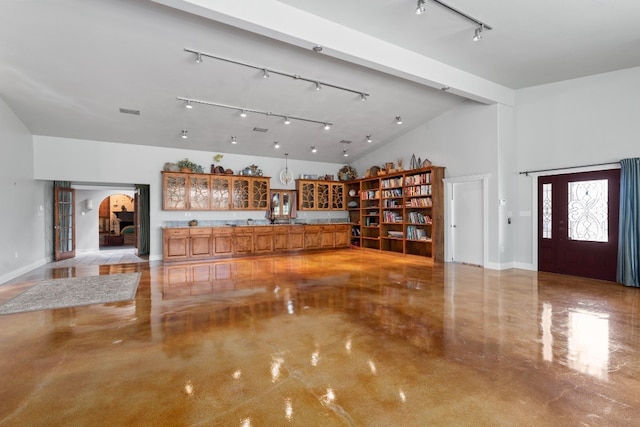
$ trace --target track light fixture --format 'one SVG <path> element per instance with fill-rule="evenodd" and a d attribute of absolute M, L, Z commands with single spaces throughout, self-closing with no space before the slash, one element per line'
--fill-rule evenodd
<path fill-rule="evenodd" d="M 316 153 L 317 151 L 316 147 L 312 145 L 311 147 L 311 151 L 312 153 Z"/>
<path fill-rule="evenodd" d="M 183 129 L 181 133 L 181 138 L 186 139 L 188 138 L 187 131 L 186 129 Z"/>
<path fill-rule="evenodd" d="M 182 97 L 176 97 L 177 100 L 185 102 L 189 101 L 193 104 L 198 104 L 229 109 L 240 111 L 240 115 L 244 118 L 243 113 L 249 112 L 262 115 L 279 117 L 285 120 L 292 121 L 294 120 L 319 124 L 323 125 L 325 129 L 329 129 L 332 123 L 324 121 L 307 118 L 299 117 L 277 113 L 236 106 L 227 105 L 213 102 Z"/>
<path fill-rule="evenodd" d="M 315 87 L 316 91 L 320 91 L 322 88 L 320 84 L 321 83 L 315 82 Z"/>
<path fill-rule="evenodd" d="M 197 63 L 201 63 L 203 62 L 202 55 L 201 53 L 197 52 L 196 51 L 196 55 L 195 62 Z"/>
<path fill-rule="evenodd" d="M 190 109 L 194 108 L 193 107 L 193 104 L 192 106 L 191 101 L 187 101 L 185 105 L 185 108 Z"/>
<path fill-rule="evenodd" d="M 478 25 L 478 28 L 475 29 L 474 34 L 473 40 L 476 41 L 482 38 L 482 32 L 485 30 L 492 30 L 491 26 L 469 15 L 462 11 L 447 4 L 441 0 L 430 0 L 436 3 L 448 10 L 455 13 L 464 18 Z M 425 0 L 418 0 L 417 5 L 415 12 L 419 15 L 425 12 Z"/>
<path fill-rule="evenodd" d="M 261 66 L 250 64 L 205 53 L 185 48 L 184 51 L 195 54 L 196 56 L 196 60 L 200 59 L 200 63 L 202 61 L 202 57 L 210 58 L 254 69 L 262 72 L 262 77 L 266 79 L 272 74 L 291 78 L 295 80 L 299 80 L 317 85 L 317 89 L 320 85 L 356 94 L 366 98 L 369 94 L 360 90 L 352 89 L 326 82 L 320 81 L 316 79 L 308 78 L 297 74 L 284 72 L 267 68 Z"/>
<path fill-rule="evenodd" d="M 481 27 L 476 28 L 474 32 L 473 42 L 474 41 L 478 41 L 481 39 L 482 39 L 483 26 L 479 26 Z"/>
<path fill-rule="evenodd" d="M 276 141 L 274 141 L 274 147 L 275 149 L 279 149 L 280 147 L 279 143 Z"/>
<path fill-rule="evenodd" d="M 284 120 L 284 124 L 288 125 L 289 124 L 291 123 L 288 117 L 285 117 Z"/>
<path fill-rule="evenodd" d="M 240 117 L 244 118 L 248 116 L 247 115 L 244 109 L 242 111 L 241 109 L 240 116 Z"/>
<path fill-rule="evenodd" d="M 343 155 L 344 157 L 348 157 L 349 156 L 348 152 L 349 151 L 345 149 L 344 151 L 343 149 Z"/>
<path fill-rule="evenodd" d="M 371 143 L 372 142 L 372 138 L 371 135 L 366 135 L 366 139 L 368 143 Z"/>
<path fill-rule="evenodd" d="M 367 94 L 361 93 L 360 96 L 361 101 L 366 101 L 368 96 Z"/>
<path fill-rule="evenodd" d="M 401 117 L 402 116 L 396 116 L 396 124 L 401 125 L 403 123 Z"/>
<path fill-rule="evenodd" d="M 231 139 L 231 143 L 233 144 L 237 144 L 237 140 L 236 136 L 232 136 Z"/>

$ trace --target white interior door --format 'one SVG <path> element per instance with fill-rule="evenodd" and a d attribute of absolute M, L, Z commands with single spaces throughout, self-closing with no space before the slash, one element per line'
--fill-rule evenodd
<path fill-rule="evenodd" d="M 479 179 L 452 183 L 451 216 L 450 222 L 451 244 L 451 261 L 456 262 L 483 266 L 483 249 L 484 245 L 483 236 L 484 213 L 483 198 L 483 181 Z"/>

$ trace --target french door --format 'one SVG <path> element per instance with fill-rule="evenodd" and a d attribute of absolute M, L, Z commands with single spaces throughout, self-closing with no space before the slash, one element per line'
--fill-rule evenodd
<path fill-rule="evenodd" d="M 54 210 L 54 257 L 56 261 L 62 260 L 75 257 L 75 190 L 71 188 L 59 187 L 55 187 Z"/>
<path fill-rule="evenodd" d="M 543 271 L 580 276 L 612 281 L 616 280 L 618 232 L 619 190 L 620 173 L 619 169 L 548 176 L 538 177 L 538 270 Z"/>

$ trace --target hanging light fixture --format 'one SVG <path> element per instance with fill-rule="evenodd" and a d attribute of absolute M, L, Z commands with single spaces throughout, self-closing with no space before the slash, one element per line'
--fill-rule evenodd
<path fill-rule="evenodd" d="M 187 131 L 186 129 L 183 129 L 181 133 L 181 138 L 186 139 L 188 138 Z"/>
<path fill-rule="evenodd" d="M 293 174 L 288 168 L 288 153 L 285 153 L 285 169 L 281 171 L 280 176 L 280 181 L 286 186 L 293 181 Z"/>
<path fill-rule="evenodd" d="M 349 151 L 345 149 L 344 151 L 343 149 L 343 155 L 344 157 L 348 157 L 349 156 L 348 152 Z"/>
<path fill-rule="evenodd" d="M 316 147 L 312 145 L 311 147 L 311 151 L 312 153 L 316 153 L 317 151 Z"/>
<path fill-rule="evenodd" d="M 402 116 L 396 116 L 396 124 L 401 125 L 403 123 L 401 117 Z"/>
<path fill-rule="evenodd" d="M 418 0 L 417 2 L 417 6 L 415 10 L 416 15 L 420 15 L 426 11 L 425 6 L 425 0 Z"/>
<path fill-rule="evenodd" d="M 372 138 L 371 135 L 366 135 L 366 139 L 368 143 L 371 143 L 372 142 Z"/>
<path fill-rule="evenodd" d="M 231 143 L 233 144 L 237 144 L 237 141 L 236 136 L 232 136 L 231 139 Z"/>
<path fill-rule="evenodd" d="M 280 147 L 279 143 L 276 141 L 274 141 L 274 147 L 275 149 L 279 149 Z"/>

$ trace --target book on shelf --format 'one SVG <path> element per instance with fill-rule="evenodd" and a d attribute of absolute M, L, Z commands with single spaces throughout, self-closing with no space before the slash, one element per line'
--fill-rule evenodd
<path fill-rule="evenodd" d="M 392 198 L 396 197 L 398 198 L 402 197 L 402 189 L 400 188 L 394 188 L 392 189 L 387 189 L 382 191 L 382 197 L 385 198 Z"/>
<path fill-rule="evenodd" d="M 407 239 L 429 241 L 430 237 L 428 236 L 427 232 L 424 228 L 420 228 L 415 226 L 407 226 Z"/>
<path fill-rule="evenodd" d="M 424 173 L 415 175 L 407 176 L 405 179 L 405 185 L 413 185 L 430 184 L 431 182 L 431 172 L 426 172 L 428 173 Z"/>
<path fill-rule="evenodd" d="M 428 196 L 432 194 L 432 186 L 429 184 L 425 184 L 421 185 L 417 185 L 409 186 L 405 187 L 405 195 L 408 196 Z"/>
<path fill-rule="evenodd" d="M 361 196 L 362 200 L 377 199 L 381 198 L 380 197 L 380 191 L 378 190 L 364 190 L 361 192 Z"/>
<path fill-rule="evenodd" d="M 407 201 L 405 205 L 407 207 L 432 207 L 433 203 L 432 202 L 431 197 L 419 197 L 417 198 L 413 198 Z"/>
<path fill-rule="evenodd" d="M 383 211 L 384 221 L 384 222 L 389 223 L 400 223 L 404 220 L 403 219 L 402 215 L 398 212 L 394 211 Z"/>
<path fill-rule="evenodd" d="M 392 230 L 388 231 L 388 237 L 397 238 L 403 238 L 403 232 L 401 231 L 390 231 Z"/>
<path fill-rule="evenodd" d="M 408 218 L 410 223 L 419 223 L 429 224 L 433 223 L 431 217 L 420 212 L 415 211 L 413 212 L 409 212 L 408 214 Z"/>
<path fill-rule="evenodd" d="M 402 187 L 403 183 L 403 177 L 397 177 L 395 178 L 391 178 L 382 180 L 381 183 L 382 188 L 401 187 Z"/>

